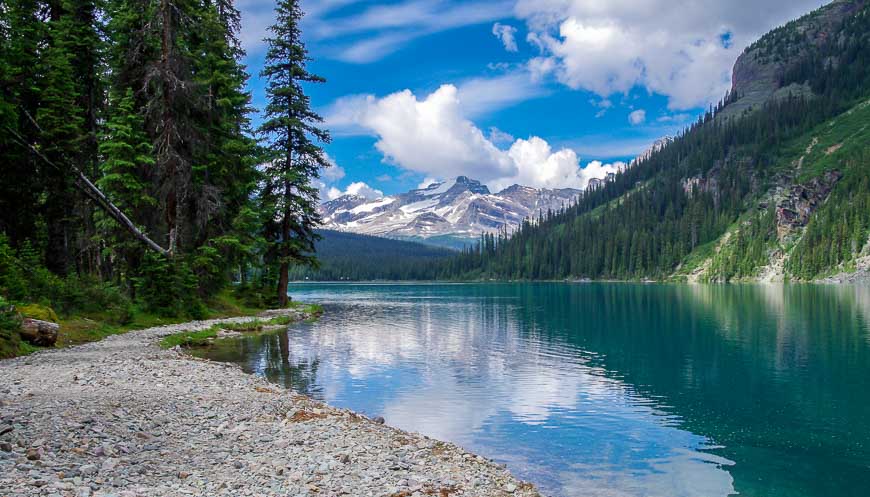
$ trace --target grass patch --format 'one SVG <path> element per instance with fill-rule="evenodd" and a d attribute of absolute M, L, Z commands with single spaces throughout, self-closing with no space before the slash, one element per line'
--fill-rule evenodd
<path fill-rule="evenodd" d="M 15 307 L 26 316 L 48 320 L 55 320 L 60 326 L 56 347 L 61 348 L 100 340 L 110 336 L 141 329 L 190 321 L 190 316 L 169 317 L 159 316 L 135 305 L 122 315 L 111 310 L 102 312 L 81 312 L 56 316 L 52 310 L 43 306 L 29 304 Z M 206 302 L 206 319 L 212 319 L 247 316 L 253 315 L 267 309 L 247 304 L 229 289 Z M 19 339 L 16 332 L 9 332 L 9 338 L 0 332 L 0 359 L 26 355 L 44 349 L 29 344 Z M 290 306 L 312 315 L 318 315 L 323 312 L 320 306 L 293 302 Z M 292 319 L 288 316 L 278 316 L 269 320 L 253 320 L 259 322 L 256 326 L 289 324 Z M 227 329 L 231 326 L 239 326 L 235 331 L 255 331 L 242 329 L 245 325 L 228 325 L 222 328 Z M 196 341 L 198 337 L 192 337 L 191 341 Z"/>
<path fill-rule="evenodd" d="M 242 322 L 227 322 L 217 323 L 206 329 L 198 331 L 186 331 L 166 336 L 159 342 L 159 346 L 165 350 L 177 346 L 186 347 L 199 347 L 207 345 L 218 336 L 219 331 L 231 331 L 243 333 L 259 332 L 268 327 L 288 325 L 296 321 L 295 317 L 290 315 L 282 315 L 267 319 L 254 319 Z M 309 320 L 317 318 L 322 312 L 322 307 L 315 304 L 294 304 L 290 307 L 298 308 L 311 316 Z"/>
<path fill-rule="evenodd" d="M 720 237 L 697 247 L 688 255 L 684 259 L 678 271 L 673 274 L 671 278 L 682 281 L 691 274 L 703 265 L 706 261 L 714 256 L 716 252 L 716 248 L 722 238 Z"/>
<path fill-rule="evenodd" d="M 169 335 L 165 337 L 159 342 L 159 346 L 164 349 L 168 349 L 176 346 L 187 347 L 204 346 L 212 339 L 216 338 L 219 330 L 224 329 L 221 325 L 215 325 L 207 329 L 190 332 L 185 332 Z"/>

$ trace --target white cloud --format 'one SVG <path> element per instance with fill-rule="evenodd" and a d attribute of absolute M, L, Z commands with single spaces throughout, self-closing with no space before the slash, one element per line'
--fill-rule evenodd
<path fill-rule="evenodd" d="M 507 150 L 502 149 L 466 117 L 462 92 L 453 85 L 443 85 L 424 98 L 419 98 L 409 90 L 394 93 L 381 98 L 370 96 L 358 96 L 342 99 L 333 106 L 329 114 L 329 122 L 366 130 L 377 137 L 376 147 L 384 156 L 385 161 L 426 176 L 421 188 L 431 183 L 432 178 L 448 178 L 461 175 L 468 175 L 485 182 L 494 192 L 515 183 L 535 187 L 560 188 L 566 187 L 584 188 L 591 177 L 602 177 L 608 172 L 615 172 L 617 166 L 594 163 L 581 169 L 576 151 L 566 148 L 555 150 L 543 139 L 535 136 L 515 140 Z"/>
<path fill-rule="evenodd" d="M 383 5 L 374 5 L 348 16 L 311 17 L 306 24 L 306 34 L 316 40 L 328 40 L 331 46 L 330 55 L 339 60 L 355 63 L 367 63 L 382 59 L 400 49 L 405 45 L 421 37 L 456 28 L 489 22 L 503 17 L 513 6 L 513 0 L 487 0 L 472 2 L 437 0 L 405 0 Z"/>
<path fill-rule="evenodd" d="M 373 5 L 360 9 L 340 9 L 350 4 L 363 3 L 358 0 L 302 0 L 302 9 L 305 14 L 302 20 L 303 33 L 311 48 L 315 44 L 323 48 L 321 53 L 343 61 L 355 63 L 367 63 L 381 59 L 395 52 L 408 43 L 421 37 L 460 27 L 491 22 L 504 17 L 506 12 L 510 12 L 513 5 L 513 0 L 484 0 L 473 2 L 445 0 L 403 0 L 383 5 Z M 274 2 L 259 0 L 238 0 L 236 4 L 242 14 L 242 29 L 239 34 L 244 48 L 251 54 L 262 53 L 265 46 L 264 39 L 269 35 L 268 28 L 274 21 Z"/>
<path fill-rule="evenodd" d="M 363 182 L 353 182 L 343 190 L 336 184 L 346 176 L 346 171 L 340 166 L 335 161 L 331 156 L 325 154 L 330 166 L 322 170 L 319 179 L 313 183 L 318 188 L 320 201 L 324 201 L 333 200 L 344 195 L 360 195 L 370 199 L 376 199 L 384 196 L 383 192 L 373 188 Z"/>
<path fill-rule="evenodd" d="M 381 191 L 373 188 L 363 182 L 353 182 L 343 191 L 335 187 L 330 187 L 326 194 L 326 199 L 333 200 L 345 195 L 359 195 L 369 199 L 375 199 L 383 197 L 384 193 Z"/>
<path fill-rule="evenodd" d="M 548 90 L 536 81 L 533 75 L 527 67 L 524 66 L 516 70 L 492 77 L 471 78 L 458 84 L 459 99 L 462 101 L 464 114 L 469 117 L 478 116 L 547 94 Z"/>
<path fill-rule="evenodd" d="M 515 37 L 517 30 L 515 27 L 496 22 L 492 28 L 492 32 L 502 43 L 505 49 L 509 52 L 517 52 L 518 48 Z"/>
<path fill-rule="evenodd" d="M 639 87 L 668 97 L 671 109 L 683 109 L 704 106 L 721 98 L 730 85 L 731 66 L 746 45 L 771 28 L 822 4 L 822 0 L 700 0 L 689 2 L 660 0 L 519 0 L 515 9 L 517 16 L 526 20 L 530 33 L 526 38 L 543 52 L 535 66 L 539 72 L 552 74 L 570 88 L 589 90 L 605 97 Z"/>
<path fill-rule="evenodd" d="M 334 182 L 340 180 L 345 177 L 346 173 L 344 169 L 336 163 L 334 159 L 327 154 L 325 154 L 326 158 L 330 165 L 330 166 L 324 169 L 321 174 L 321 179 L 330 182 Z"/>
<path fill-rule="evenodd" d="M 628 117 L 629 123 L 633 126 L 637 126 L 644 123 L 646 120 L 646 111 L 642 109 L 638 109 L 630 113 Z"/>
<path fill-rule="evenodd" d="M 438 183 L 438 180 L 434 178 L 426 176 L 424 180 L 419 183 L 417 187 L 419 189 L 425 189 L 429 187 L 431 185 L 435 183 Z"/>
<path fill-rule="evenodd" d="M 534 75 L 528 66 L 520 66 L 509 72 L 491 77 L 477 77 L 464 80 L 456 85 L 457 99 L 462 103 L 462 115 L 469 118 L 482 116 L 511 106 L 523 101 L 545 95 L 548 90 L 534 80 Z M 379 99 L 371 95 L 357 94 L 340 97 L 322 112 L 327 125 L 335 136 L 370 134 L 371 128 L 362 125 L 371 103 Z"/>
<path fill-rule="evenodd" d="M 497 128 L 493 126 L 489 128 L 488 139 L 495 144 L 498 145 L 510 144 L 515 140 L 514 136 Z"/>

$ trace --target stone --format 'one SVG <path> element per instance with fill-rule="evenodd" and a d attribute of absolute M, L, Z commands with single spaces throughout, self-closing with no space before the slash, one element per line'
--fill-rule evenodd
<path fill-rule="evenodd" d="M 109 472 L 115 469 L 119 461 L 115 458 L 110 457 L 104 460 L 100 468 L 100 472 Z"/>
<path fill-rule="evenodd" d="M 149 495 L 247 497 L 265 495 L 384 495 L 387 489 L 409 496 L 438 495 L 442 489 L 477 497 L 504 497 L 506 483 L 518 486 L 512 497 L 536 497 L 535 491 L 511 479 L 504 470 L 457 447 L 386 426 L 382 417 L 374 419 L 325 405 L 227 365 L 190 358 L 185 352 L 160 350 L 154 343 L 168 334 L 209 328 L 214 320 L 135 331 L 80 346 L 33 356 L 29 365 L 17 360 L 0 362 L 1 395 L 12 400 L 0 408 L 0 426 L 15 427 L 0 440 L 0 495 L 138 497 Z M 27 452 L 39 455 L 39 460 L 24 459 Z"/>
<path fill-rule="evenodd" d="M 385 420 L 384 418 L 380 416 L 375 416 L 377 417 L 372 418 L 372 421 L 378 424 L 385 424 Z"/>
<path fill-rule="evenodd" d="M 41 454 L 39 450 L 34 448 L 32 448 L 27 450 L 26 455 L 26 459 L 29 460 L 33 461 L 40 460 L 41 458 Z"/>

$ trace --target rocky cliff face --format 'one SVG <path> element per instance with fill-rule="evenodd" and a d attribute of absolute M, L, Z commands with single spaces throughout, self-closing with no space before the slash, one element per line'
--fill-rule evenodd
<path fill-rule="evenodd" d="M 323 228 L 404 239 L 438 240 L 447 237 L 457 240 L 475 240 L 480 234 L 515 229 L 524 218 L 537 216 L 541 212 L 560 209 L 581 193 L 576 189 L 538 189 L 517 185 L 511 186 L 497 193 L 491 193 L 486 186 L 475 180 L 461 176 L 454 179 L 405 193 L 372 200 L 357 196 L 344 196 L 321 205 L 321 211 L 324 221 Z"/>
<path fill-rule="evenodd" d="M 847 17 L 852 15 L 866 4 L 868 0 L 837 0 L 805 16 L 771 32 L 745 50 L 735 63 L 732 79 L 732 94 L 736 100 L 729 104 L 720 115 L 726 117 L 738 116 L 749 110 L 759 107 L 772 98 L 786 97 L 790 94 L 811 94 L 812 90 L 804 85 L 793 84 L 783 88 L 782 79 L 788 69 L 802 63 L 807 55 L 809 47 L 817 46 L 827 41 Z M 836 61 L 827 61 L 824 63 L 836 63 Z"/>
<path fill-rule="evenodd" d="M 783 239 L 787 234 L 808 224 L 811 216 L 828 197 L 836 184 L 842 177 L 842 173 L 838 171 L 828 171 L 820 177 L 812 179 L 806 183 L 793 185 L 782 199 L 776 204 L 776 219 L 779 238 Z"/>

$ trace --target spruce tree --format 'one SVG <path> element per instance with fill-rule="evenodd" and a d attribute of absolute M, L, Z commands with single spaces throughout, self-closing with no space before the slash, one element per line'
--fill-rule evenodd
<path fill-rule="evenodd" d="M 268 38 L 268 50 L 262 76 L 268 79 L 267 93 L 269 102 L 265 110 L 266 119 L 258 131 L 270 139 L 271 160 L 264 166 L 264 185 L 261 198 L 269 215 L 265 235 L 271 246 L 270 254 L 279 266 L 277 291 L 279 305 L 286 305 L 290 264 L 314 265 L 314 242 L 318 238 L 314 231 L 320 220 L 317 208 L 318 194 L 312 182 L 319 177 L 320 168 L 329 166 L 323 151 L 315 141 L 325 143 L 329 141 L 329 132 L 319 126 L 323 119 L 311 109 L 309 97 L 303 91 L 303 83 L 323 83 L 325 79 L 308 71 L 307 64 L 310 60 L 303 42 L 299 25 L 303 15 L 297 0 L 279 0 L 276 9 L 276 22 L 271 28 L 272 37 Z"/>
<path fill-rule="evenodd" d="M 43 179 L 47 192 L 42 211 L 48 232 L 46 263 L 51 270 L 59 274 L 66 274 L 72 264 L 73 240 L 75 234 L 70 225 L 72 218 L 71 207 L 79 201 L 74 189 L 69 160 L 76 157 L 85 135 L 83 119 L 77 105 L 79 95 L 74 80 L 70 54 L 66 48 L 66 24 L 59 20 L 51 22 L 49 44 L 41 60 L 43 73 L 40 105 L 36 112 L 35 119 L 38 126 L 38 142 L 44 153 L 53 163 L 63 169 L 43 167 Z"/>
<path fill-rule="evenodd" d="M 129 214 L 134 222 L 141 223 L 142 213 L 157 207 L 157 200 L 151 195 L 148 177 L 155 161 L 151 144 L 145 131 L 144 119 L 136 107 L 132 88 L 121 95 L 114 95 L 110 102 L 109 115 L 99 147 L 102 158 L 101 167 L 103 173 L 97 184 L 105 193 L 110 196 L 118 207 Z M 107 244 L 118 257 L 117 279 L 131 291 L 131 273 L 142 259 L 143 249 L 137 241 L 130 238 L 125 231 L 107 216 L 97 216 L 99 227 Z"/>

